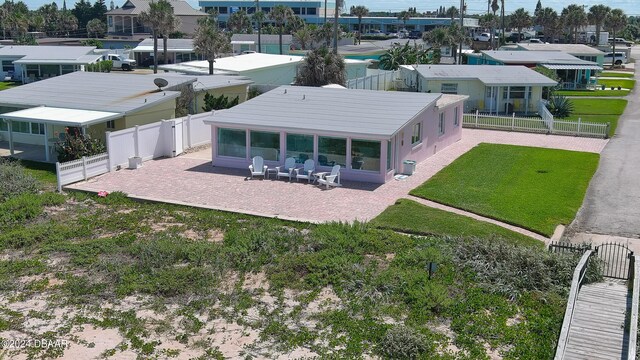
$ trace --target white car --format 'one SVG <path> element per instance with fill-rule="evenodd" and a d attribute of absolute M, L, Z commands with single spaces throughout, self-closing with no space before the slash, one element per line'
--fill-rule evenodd
<path fill-rule="evenodd" d="M 113 68 L 116 69 L 120 69 L 124 71 L 129 71 L 133 70 L 134 67 L 135 69 L 136 64 L 135 60 L 124 58 L 122 56 L 115 54 L 108 54 L 103 56 L 104 61 L 105 60 L 111 60 L 113 63 Z"/>
<path fill-rule="evenodd" d="M 481 33 L 479 34 L 475 34 L 473 38 L 474 41 L 479 41 L 486 42 L 490 41 L 491 37 L 490 33 Z"/>
<path fill-rule="evenodd" d="M 543 40 L 536 38 L 532 38 L 530 39 L 524 40 L 519 43 L 521 43 L 541 44 L 548 44 L 548 43 L 543 41 Z"/>
<path fill-rule="evenodd" d="M 627 58 L 625 53 L 620 52 L 616 52 L 615 55 L 615 62 L 614 59 L 614 54 L 611 52 L 604 54 L 604 65 L 611 64 L 612 64 L 612 62 L 616 65 L 621 65 L 627 63 Z"/>

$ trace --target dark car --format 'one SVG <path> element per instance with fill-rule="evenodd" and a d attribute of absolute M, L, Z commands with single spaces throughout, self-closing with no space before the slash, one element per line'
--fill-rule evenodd
<path fill-rule="evenodd" d="M 408 37 L 410 39 L 418 39 L 422 38 L 422 32 L 417 30 L 414 30 L 409 32 Z"/>
<path fill-rule="evenodd" d="M 142 67 L 152 67 L 154 64 L 153 56 L 145 59 L 140 63 L 141 68 Z M 165 62 L 161 59 L 158 60 L 158 65 L 163 65 L 164 63 Z"/>

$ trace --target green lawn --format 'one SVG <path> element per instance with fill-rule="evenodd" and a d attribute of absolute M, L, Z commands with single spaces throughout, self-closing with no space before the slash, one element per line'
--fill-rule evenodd
<path fill-rule="evenodd" d="M 429 207 L 408 199 L 400 199 L 369 223 L 375 227 L 394 230 L 406 233 L 425 235 L 494 238 L 503 238 L 515 243 L 540 247 L 544 245 L 539 241 L 496 225 L 472 219 L 468 217 Z"/>
<path fill-rule="evenodd" d="M 523 227 L 550 237 L 558 224 L 570 224 L 583 200 L 588 184 L 596 169 L 599 158 L 598 154 L 494 144 L 480 144 L 445 168 L 428 181 L 411 191 L 412 195 L 428 199 Z"/>
<path fill-rule="evenodd" d="M 634 77 L 634 73 L 629 72 L 629 73 L 614 72 L 610 72 L 604 71 L 598 76 L 603 77 L 608 77 L 627 78 L 632 78 Z"/>
<path fill-rule="evenodd" d="M 631 92 L 628 90 L 604 90 L 606 91 L 598 90 L 560 90 L 554 92 L 554 94 L 572 97 L 576 97 L 576 96 L 580 97 L 584 96 L 593 97 L 620 97 L 628 95 Z"/>
<path fill-rule="evenodd" d="M 628 89 L 633 89 L 635 85 L 635 80 L 631 79 L 598 79 L 597 83 L 601 85 L 605 85 L 608 88 L 613 87 L 617 89 L 618 86 Z"/>
<path fill-rule="evenodd" d="M 17 83 L 8 81 L 2 81 L 4 82 L 0 82 L 0 91 L 17 86 Z"/>
<path fill-rule="evenodd" d="M 573 114 L 598 115 L 621 115 L 623 112 L 627 104 L 627 100 L 623 99 L 571 99 L 571 101 L 574 105 L 574 110 Z"/>

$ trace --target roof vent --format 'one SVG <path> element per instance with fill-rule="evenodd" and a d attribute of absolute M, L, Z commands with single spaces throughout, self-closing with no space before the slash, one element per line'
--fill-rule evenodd
<path fill-rule="evenodd" d="M 304 93 L 302 99 L 303 100 L 307 99 L 306 98 L 306 96 Z"/>
<path fill-rule="evenodd" d="M 155 78 L 154 80 L 154 84 L 157 86 L 159 91 L 163 89 L 161 88 L 164 87 L 168 86 L 168 81 L 162 78 Z"/>
<path fill-rule="evenodd" d="M 284 89 L 284 94 L 287 94 L 287 89 Z"/>

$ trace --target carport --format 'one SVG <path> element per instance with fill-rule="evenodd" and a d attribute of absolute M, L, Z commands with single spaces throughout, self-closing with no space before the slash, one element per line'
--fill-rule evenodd
<path fill-rule="evenodd" d="M 49 163 L 52 150 L 56 142 L 64 139 L 67 128 L 72 127 L 78 128 L 84 135 L 89 126 L 121 118 L 123 115 L 119 113 L 42 106 L 1 114 L 0 131 L 8 132 L 10 155 L 14 155 L 14 142 L 44 146 L 45 160 Z"/>

